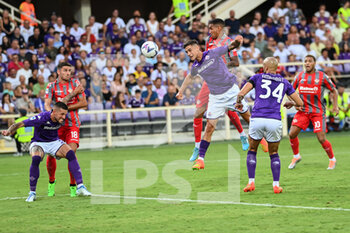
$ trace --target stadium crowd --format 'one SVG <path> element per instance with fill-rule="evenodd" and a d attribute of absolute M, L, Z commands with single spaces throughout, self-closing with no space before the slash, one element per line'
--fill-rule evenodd
<path fill-rule="evenodd" d="M 97 22 L 94 16 L 89 17 L 88 24 L 83 27 L 76 21 L 69 25 L 65 24 L 62 17 L 53 13 L 49 19 L 42 19 L 42 24 L 36 26 L 27 19 L 20 25 L 13 19 L 5 8 L 0 21 L 0 114 L 18 113 L 18 109 L 25 109 L 29 113 L 38 113 L 44 111 L 45 90 L 49 82 L 53 82 L 57 78 L 56 67 L 62 61 L 71 63 L 75 67 L 73 76 L 78 79 L 84 87 L 89 106 L 100 105 L 107 109 L 163 106 L 184 104 L 190 105 L 195 103 L 195 97 L 201 87 L 201 80 L 198 76 L 186 91 L 184 99 L 179 102 L 175 97 L 177 91 L 189 71 L 192 64 L 183 50 L 183 43 L 189 39 L 197 39 L 200 45 L 205 49 L 205 40 L 208 35 L 208 22 L 203 22 L 199 13 L 191 24 L 186 23 L 186 16 L 181 16 L 180 22 L 174 25 L 169 17 L 164 23 L 152 11 L 145 20 L 139 10 L 135 10 L 131 19 L 127 21 L 121 18 L 117 9 L 103 22 Z M 295 1 L 286 1 L 283 8 L 280 0 L 276 0 L 266 16 L 256 11 L 252 22 L 243 24 L 235 16 L 235 12 L 231 10 L 225 22 L 228 35 L 233 38 L 240 33 L 245 40 L 238 52 L 241 64 L 259 64 L 268 56 L 278 57 L 281 63 L 300 61 L 308 54 L 314 55 L 320 61 L 350 59 L 350 1 L 345 1 L 343 6 L 335 13 L 328 12 L 325 5 L 321 4 L 318 11 L 308 21 Z M 350 64 L 333 65 L 329 63 L 324 65 L 318 65 L 318 69 L 323 69 L 338 84 L 337 75 L 350 74 Z M 147 40 L 155 41 L 160 49 L 159 54 L 153 59 L 141 55 L 140 46 Z M 234 70 L 239 78 L 240 83 L 256 72 L 262 72 L 261 68 L 246 68 L 242 67 Z M 293 77 L 303 67 L 291 65 L 279 67 L 279 73 L 286 77 Z M 348 100 L 343 100 L 343 111 L 346 116 L 350 116 Z M 212 19 L 217 16 L 211 14 Z M 252 95 L 248 99 L 255 99 Z M 13 123 L 10 118 L 8 124 Z"/>

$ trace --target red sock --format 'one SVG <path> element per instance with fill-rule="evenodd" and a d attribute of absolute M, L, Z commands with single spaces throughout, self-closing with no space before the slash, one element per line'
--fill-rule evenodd
<path fill-rule="evenodd" d="M 334 158 L 334 155 L 331 143 L 327 140 L 322 144 L 322 146 L 326 152 L 329 158 L 330 159 Z"/>
<path fill-rule="evenodd" d="M 76 182 L 73 175 L 69 169 L 69 166 L 68 169 L 70 176 L 70 185 L 72 186 L 76 185 Z"/>
<path fill-rule="evenodd" d="M 299 153 L 299 140 L 297 136 L 296 138 L 292 139 L 290 137 L 290 144 L 292 148 L 294 155 L 300 154 Z"/>
<path fill-rule="evenodd" d="M 194 118 L 193 125 L 195 138 L 195 142 L 197 142 L 197 143 L 201 141 L 201 136 L 203 124 L 203 119 L 201 118 Z"/>
<path fill-rule="evenodd" d="M 243 131 L 242 125 L 239 118 L 238 114 L 234 111 L 227 111 L 226 113 L 229 117 L 233 125 L 235 126 L 239 133 L 242 133 Z"/>
<path fill-rule="evenodd" d="M 51 183 L 55 181 L 55 173 L 57 165 L 56 163 L 56 159 L 51 156 L 47 156 L 47 162 L 46 160 L 48 175 L 49 173 L 49 182 L 51 182 Z"/>

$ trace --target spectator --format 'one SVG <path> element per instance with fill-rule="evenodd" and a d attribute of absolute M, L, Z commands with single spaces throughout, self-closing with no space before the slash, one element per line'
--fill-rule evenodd
<path fill-rule="evenodd" d="M 168 32 L 165 30 L 165 26 L 163 22 L 159 22 L 159 29 L 156 33 L 154 37 L 158 40 L 162 40 L 160 39 L 165 36 L 167 37 L 168 36 Z"/>
<path fill-rule="evenodd" d="M 28 81 L 31 76 L 32 78 L 32 70 L 30 68 L 30 62 L 27 60 L 25 60 L 23 64 L 23 68 L 19 69 L 17 72 L 16 76 L 17 80 L 20 76 L 24 76 L 25 78 L 25 83 L 28 84 Z"/>
<path fill-rule="evenodd" d="M 314 36 L 314 34 L 318 28 L 319 26 L 318 22 L 318 18 L 315 16 L 313 16 L 310 24 L 309 25 L 310 31 L 312 36 L 313 34 Z"/>
<path fill-rule="evenodd" d="M 129 57 L 130 61 L 130 66 L 134 67 L 141 62 L 139 56 L 137 56 L 137 53 L 135 49 L 132 49 L 131 52 L 131 56 Z"/>
<path fill-rule="evenodd" d="M 36 19 L 35 8 L 33 4 L 32 5 L 31 0 L 26 0 L 20 4 L 19 8 L 21 12 L 21 20 L 22 22 L 27 21 L 29 22 L 31 26 L 36 26 L 37 24 L 38 23 L 34 20 Z"/>
<path fill-rule="evenodd" d="M 155 66 L 156 68 L 151 74 L 151 81 L 156 82 L 154 81 L 158 78 L 161 78 L 163 83 L 163 84 L 167 84 L 168 83 L 167 76 L 164 70 L 163 71 L 163 66 L 162 62 L 158 62 Z"/>
<path fill-rule="evenodd" d="M 276 26 L 275 25 L 271 17 L 268 17 L 266 20 L 266 24 L 263 29 L 264 31 L 264 34 L 263 33 L 260 34 L 264 35 L 266 35 L 267 39 L 269 37 L 273 37 L 277 32 Z"/>
<path fill-rule="evenodd" d="M 136 68 L 134 73 L 135 79 L 143 78 L 147 78 L 148 77 L 146 73 L 142 70 L 142 66 L 138 64 L 137 66 L 136 64 Z"/>
<path fill-rule="evenodd" d="M 125 45 L 124 49 L 124 53 L 130 56 L 131 54 L 131 50 L 134 49 L 136 50 L 137 57 L 138 55 L 139 57 L 141 53 L 140 48 L 136 43 L 137 41 L 137 39 L 135 35 L 132 35 L 130 38 L 130 42 Z"/>
<path fill-rule="evenodd" d="M 60 32 L 56 31 L 54 33 L 54 41 L 53 46 L 57 49 L 61 47 L 62 45 L 63 47 L 63 43 L 61 39 Z"/>
<path fill-rule="evenodd" d="M 198 40 L 198 37 L 200 33 L 198 30 L 198 24 L 197 22 L 193 22 L 192 25 L 192 26 L 191 30 L 187 31 L 187 34 L 189 38 L 193 40 L 193 39 Z"/>
<path fill-rule="evenodd" d="M 103 101 L 106 105 L 107 101 L 109 103 L 111 103 L 113 98 L 112 95 L 111 91 L 108 89 L 106 81 L 102 81 L 102 87 L 101 85 L 102 90 L 101 90 L 103 98 Z"/>
<path fill-rule="evenodd" d="M 324 12 L 324 16 L 327 18 L 329 18 L 331 15 L 330 14 L 326 9 L 326 5 L 322 3 L 321 3 L 319 7 L 319 11 L 318 11 L 314 14 L 316 17 L 320 17 L 322 11 Z"/>
<path fill-rule="evenodd" d="M 289 19 L 289 24 L 294 25 L 300 23 L 301 19 L 305 17 L 302 11 L 302 10 L 297 8 L 297 3 L 295 2 L 291 2 L 291 6 L 290 10 L 286 13 L 286 15 Z"/>
<path fill-rule="evenodd" d="M 176 89 L 174 85 L 170 84 L 168 87 L 168 91 L 166 95 L 164 96 L 163 101 L 163 106 L 175 106 L 179 105 L 178 99 L 176 97 Z"/>
<path fill-rule="evenodd" d="M 242 37 L 245 38 L 249 39 L 251 41 L 255 39 L 254 33 L 253 35 L 250 31 L 250 25 L 251 24 L 247 23 L 244 25 L 243 34 L 242 32 Z"/>
<path fill-rule="evenodd" d="M 106 26 L 110 23 L 112 18 L 113 18 L 116 20 L 113 22 L 112 23 L 117 25 L 119 29 L 120 28 L 124 28 L 126 27 L 125 23 L 123 19 L 119 17 L 119 11 L 116 9 L 114 9 L 112 13 L 112 17 L 107 18 L 107 19 L 104 25 L 106 25 Z"/>
<path fill-rule="evenodd" d="M 320 39 L 323 43 L 327 40 L 326 33 L 325 21 L 322 20 L 319 24 L 319 28 L 315 31 L 315 36 L 319 37 Z"/>
<path fill-rule="evenodd" d="M 7 36 L 2 36 L 2 41 L 1 48 L 3 51 L 7 51 L 7 48 L 8 50 L 11 46 L 9 39 Z"/>
<path fill-rule="evenodd" d="M 284 43 L 287 41 L 287 35 L 284 34 L 284 30 L 283 27 L 279 27 L 277 30 L 277 33 L 273 38 L 276 42 L 277 43 L 281 42 Z"/>
<path fill-rule="evenodd" d="M 70 32 L 70 27 L 68 26 L 66 26 L 66 30 L 64 34 L 62 35 L 61 40 L 61 42 L 62 40 L 64 44 L 65 43 L 69 44 L 70 47 L 75 48 L 75 47 L 77 43 L 77 39 L 76 41 L 75 36 L 73 36 Z"/>
<path fill-rule="evenodd" d="M 187 32 L 189 27 L 188 23 L 186 22 L 187 20 L 186 16 L 182 15 L 180 18 L 180 20 L 177 25 L 178 26 L 179 26 L 182 32 Z"/>
<path fill-rule="evenodd" d="M 31 35 L 28 39 L 28 43 L 34 44 L 34 48 L 37 49 L 38 49 L 40 44 L 42 44 L 44 42 L 44 38 L 43 37 L 40 33 L 40 29 L 37 27 L 36 26 L 33 30 L 33 35 Z"/>
<path fill-rule="evenodd" d="M 185 94 L 182 100 L 180 100 L 180 104 L 183 105 L 194 105 L 195 103 L 195 97 L 196 96 L 192 95 L 192 93 L 190 88 L 186 88 L 185 93 Z"/>
<path fill-rule="evenodd" d="M 186 54 L 184 52 L 180 52 L 178 58 L 178 60 L 177 58 L 175 62 L 177 65 L 178 69 L 183 69 L 181 70 L 187 71 L 188 65 L 188 63 L 185 58 L 186 58 Z"/>
<path fill-rule="evenodd" d="M 34 104 L 35 108 L 35 112 L 38 113 L 44 112 L 45 110 L 44 105 L 45 107 L 45 89 L 41 89 L 38 93 L 38 95 L 36 99 Z"/>
<path fill-rule="evenodd" d="M 230 10 L 230 17 L 226 19 L 225 20 L 225 26 L 228 27 L 228 31 L 230 36 L 238 35 L 240 26 L 239 20 L 235 18 L 235 12 L 234 10 Z"/>
<path fill-rule="evenodd" d="M 136 31 L 140 31 L 142 34 L 142 36 L 146 36 L 146 31 L 147 33 L 146 27 L 142 24 L 140 22 L 140 17 L 134 17 L 134 24 L 130 26 L 129 31 L 131 32 L 128 34 L 133 35 L 135 35 Z"/>
<path fill-rule="evenodd" d="M 334 83 L 336 83 L 338 82 L 335 76 L 335 73 L 337 73 L 337 75 L 340 75 L 340 73 L 333 65 L 330 61 L 331 61 L 329 57 L 328 56 L 328 52 L 325 48 L 321 50 L 321 55 L 317 60 L 316 69 L 319 70 L 323 71 L 331 78 Z"/>
<path fill-rule="evenodd" d="M 285 68 L 285 72 L 287 77 L 294 77 L 295 75 L 298 71 L 298 66 L 296 65 L 287 65 Z M 294 54 L 290 54 L 288 57 L 288 61 L 289 63 L 296 62 L 296 56 Z"/>
<path fill-rule="evenodd" d="M 53 26 L 55 30 L 56 31 L 60 33 L 60 35 L 63 35 L 64 34 L 66 30 L 66 26 L 63 24 L 63 20 L 61 16 L 58 16 L 56 20 L 56 22 Z"/>
<path fill-rule="evenodd" d="M 280 60 L 281 63 L 286 63 L 288 61 L 288 57 L 290 54 L 291 53 L 287 50 L 282 42 L 280 42 L 277 44 L 277 48 L 273 55 L 274 57 L 278 56 Z"/>
<path fill-rule="evenodd" d="M 10 59 L 11 59 L 14 54 L 19 54 L 19 50 L 20 46 L 19 45 L 18 40 L 12 40 L 11 45 L 11 47 L 7 49 L 7 51 L 6 52 Z"/>
<path fill-rule="evenodd" d="M 144 27 L 145 28 L 146 28 L 146 24 L 145 20 L 141 17 L 141 14 L 139 10 L 135 10 L 133 14 L 133 18 L 132 18 L 130 19 L 126 25 L 126 27 L 127 33 L 131 33 L 130 32 L 129 30 L 132 25 L 135 24 L 135 20 L 134 18 L 137 17 L 139 18 L 139 23 L 143 25 Z"/>
<path fill-rule="evenodd" d="M 308 37 L 311 36 L 311 32 L 310 28 L 307 24 L 307 22 L 306 18 L 302 18 L 300 23 L 296 25 L 299 32 L 299 34 L 301 30 L 304 30 L 306 34 Z"/>
<path fill-rule="evenodd" d="M 164 27 L 164 29 L 167 33 L 171 32 L 175 32 L 175 25 L 172 24 L 172 19 L 169 17 L 168 16 L 166 23 Z"/>
<path fill-rule="evenodd" d="M 171 49 L 170 50 L 172 54 L 172 56 L 177 56 L 179 52 L 183 50 L 183 43 L 182 43 L 177 35 L 174 35 L 173 38 L 174 42 L 171 46 Z"/>
<path fill-rule="evenodd" d="M 146 78 L 141 78 L 137 79 L 137 84 L 136 86 L 133 82 L 131 90 L 130 91 L 131 96 L 135 96 L 135 94 L 136 90 L 140 90 L 141 92 L 142 93 L 147 90 L 146 85 L 145 87 L 144 83 L 149 81 L 147 81 L 148 79 Z M 132 77 L 130 77 L 131 76 L 133 76 L 133 74 L 129 74 L 129 78 L 131 78 L 131 80 L 128 81 L 132 83 Z M 132 85 L 127 85 L 130 86 Z"/>
<path fill-rule="evenodd" d="M 112 109 L 125 109 L 127 108 L 126 101 L 124 95 L 124 93 L 118 92 L 112 103 Z M 113 119 L 115 122 L 115 114 L 113 114 Z"/>
<path fill-rule="evenodd" d="M 312 43 L 312 40 L 311 39 L 302 28 L 299 32 L 300 34 L 299 38 L 300 44 L 304 45 L 304 47 L 306 43 Z"/>
<path fill-rule="evenodd" d="M 80 41 L 80 39 L 81 35 L 85 33 L 85 30 L 83 28 L 79 27 L 79 25 L 78 21 L 73 21 L 72 26 L 70 29 L 70 34 L 74 36 L 76 41 Z"/>
<path fill-rule="evenodd" d="M 128 81 L 126 83 L 126 87 L 128 91 L 129 94 L 131 95 L 132 88 L 135 86 L 137 86 L 136 77 L 135 79 L 135 74 L 129 74 L 128 77 L 129 75 Z M 139 80 L 141 80 L 142 82 L 143 78 L 143 77 L 139 77 L 138 81 Z"/>
<path fill-rule="evenodd" d="M 272 57 L 276 49 L 275 48 L 275 43 L 276 43 L 274 39 L 271 37 L 270 36 L 267 40 L 267 44 L 265 45 L 263 50 L 262 51 L 262 55 L 264 58 L 268 57 Z"/>
<path fill-rule="evenodd" d="M 160 78 L 156 78 L 155 83 L 154 81 L 155 86 L 154 90 L 157 94 L 159 99 L 159 104 L 163 103 L 163 100 L 164 96 L 167 92 L 167 91 L 164 85 L 162 85 L 162 79 Z"/>
<path fill-rule="evenodd" d="M 3 31 L 7 36 L 11 36 L 14 30 L 14 29 L 17 25 L 16 21 L 13 19 L 12 18 L 9 13 L 9 10 L 5 9 L 4 8 L 2 15 L 1 20 L 0 18 L 0 23 L 1 31 Z"/>
<path fill-rule="evenodd" d="M 159 23 L 154 12 L 150 12 L 149 17 L 149 19 L 146 24 L 147 26 L 147 31 L 153 36 L 155 36 L 156 33 L 159 29 Z"/>
<path fill-rule="evenodd" d="M 18 98 L 19 97 L 17 97 L 15 105 L 17 109 L 24 109 L 29 113 L 33 113 L 35 112 L 35 108 L 33 103 L 32 102 L 29 97 L 29 93 L 28 90 L 24 89 L 22 91 L 22 96 Z"/>
<path fill-rule="evenodd" d="M 290 25 L 286 22 L 286 18 L 285 17 L 281 17 L 279 20 L 278 28 L 279 27 L 283 28 L 283 34 L 287 35 L 289 32 Z"/>
<path fill-rule="evenodd" d="M 168 15 L 170 15 L 173 11 L 176 18 L 179 18 L 183 16 L 185 17 L 189 17 L 189 0 L 182 0 L 178 1 L 174 0 L 172 1 L 172 5 Z"/>
<path fill-rule="evenodd" d="M 283 16 L 284 16 L 283 10 L 281 8 L 282 5 L 281 0 L 275 0 L 274 6 L 270 8 L 270 10 L 268 12 L 268 17 L 270 17 L 273 21 L 276 25 L 277 23 L 279 18 Z"/>
<path fill-rule="evenodd" d="M 113 98 L 116 97 L 116 96 L 118 92 L 125 93 L 126 93 L 126 89 L 125 84 L 122 80 L 120 73 L 115 73 L 114 78 L 112 83 L 111 81 L 110 89 Z"/>
<path fill-rule="evenodd" d="M 92 96 L 96 101 L 97 96 L 101 96 L 102 95 L 101 88 L 101 79 L 98 73 L 93 73 L 92 76 L 92 80 L 90 84 L 90 91 Z"/>
<path fill-rule="evenodd" d="M 305 52 L 304 57 L 307 55 L 311 55 L 315 57 L 316 58 L 318 57 L 316 52 L 313 50 L 312 51 L 310 44 L 312 43 L 308 42 L 305 44 L 306 54 Z"/>
<path fill-rule="evenodd" d="M 250 58 L 249 54 L 247 50 L 243 50 L 241 54 L 242 54 L 240 62 L 240 64 L 245 65 L 253 64 Z"/>
<path fill-rule="evenodd" d="M 2 97 L 2 99 L 0 105 L 0 113 L 3 114 L 14 114 L 15 112 L 15 107 L 13 103 L 12 104 L 10 96 L 11 97 L 9 93 L 4 93 Z M 8 118 L 6 119 L 1 119 L 6 122 L 7 122 L 8 127 L 12 125 L 14 121 L 14 119 Z"/>
<path fill-rule="evenodd" d="M 325 49 L 327 50 L 329 59 L 331 60 L 335 60 L 335 58 L 337 55 L 336 49 L 333 46 L 332 42 L 329 40 L 327 40 L 325 44 Z"/>
<path fill-rule="evenodd" d="M 145 103 L 145 107 L 157 107 L 159 105 L 159 101 L 157 93 L 152 90 L 152 82 L 148 81 L 145 86 L 146 86 L 147 90 L 142 92 L 142 98 L 143 98 Z"/>
<path fill-rule="evenodd" d="M 102 74 L 106 76 L 108 81 L 108 82 L 112 82 L 114 78 L 114 74 L 115 75 L 117 70 L 115 69 L 117 68 L 113 67 L 113 63 L 112 60 L 108 59 L 107 58 L 106 63 L 105 67 L 102 70 Z"/>
<path fill-rule="evenodd" d="M 136 90 L 135 92 L 135 96 L 134 96 L 130 99 L 128 107 L 133 108 L 142 108 L 146 105 L 144 105 L 144 100 L 141 95 L 141 91 L 140 90 Z"/>
<path fill-rule="evenodd" d="M 25 43 L 29 43 L 28 42 L 29 37 L 33 35 L 34 33 L 34 27 L 29 24 L 31 23 L 27 20 L 26 20 L 22 23 L 24 24 L 20 26 L 20 34 L 23 36 Z"/>
<path fill-rule="evenodd" d="M 167 64 L 168 67 L 172 65 L 170 64 L 173 64 L 175 61 L 174 57 L 171 56 L 170 51 L 169 49 L 165 49 L 164 52 L 164 57 L 162 61 L 162 62 Z"/>
<path fill-rule="evenodd" d="M 33 86 L 33 90 L 32 95 L 38 97 L 40 91 L 42 90 L 46 91 L 45 90 L 47 86 L 47 82 L 46 84 L 44 78 L 42 75 L 38 75 L 38 82 Z"/>
<path fill-rule="evenodd" d="M 331 31 L 331 35 L 335 38 L 335 42 L 339 44 L 341 42 L 343 33 L 345 32 L 345 29 L 341 27 L 340 26 L 340 21 L 341 20 L 337 19 L 335 21 L 335 29 L 334 27 Z"/>
<path fill-rule="evenodd" d="M 126 74 L 123 77 L 124 80 L 127 76 L 127 74 L 134 73 L 135 71 L 134 65 L 133 67 L 132 65 L 131 67 L 129 58 L 125 58 L 124 61 L 124 63 L 122 67 L 123 73 L 124 74 Z"/>
<path fill-rule="evenodd" d="M 286 44 L 290 45 L 291 44 L 295 44 L 297 40 L 298 42 L 299 40 L 299 35 L 296 25 L 291 25 L 288 36 L 287 35 L 287 40 Z"/>
<path fill-rule="evenodd" d="M 317 36 L 315 36 L 315 40 L 312 44 L 311 42 L 310 48 L 315 51 L 317 55 L 316 57 L 317 59 L 320 55 L 321 57 L 321 52 L 325 47 L 324 43 L 319 40 L 321 39 Z"/>
<path fill-rule="evenodd" d="M 96 22 L 95 17 L 96 16 L 90 16 L 88 20 L 89 22 L 89 24 L 88 25 L 91 30 L 91 32 L 94 36 L 97 39 L 95 40 L 99 40 L 100 38 L 99 33 L 99 29 L 100 31 L 103 27 L 103 24 L 102 24 L 98 22 Z"/>
<path fill-rule="evenodd" d="M 330 16 L 328 19 L 328 23 L 326 25 L 326 29 L 329 29 L 331 31 L 336 27 L 334 18 L 332 17 L 334 16 Z"/>
<path fill-rule="evenodd" d="M 261 32 L 264 36 L 265 34 L 264 29 L 259 25 L 259 21 L 256 19 L 254 19 L 252 23 L 252 27 L 250 27 L 249 32 L 255 36 L 253 37 L 256 37 L 258 32 Z"/>
<path fill-rule="evenodd" d="M 348 0 L 346 0 L 344 3 L 343 7 L 339 8 L 338 13 L 338 18 L 340 22 L 340 27 L 346 29 L 350 26 L 349 18 L 350 16 L 350 1 Z"/>

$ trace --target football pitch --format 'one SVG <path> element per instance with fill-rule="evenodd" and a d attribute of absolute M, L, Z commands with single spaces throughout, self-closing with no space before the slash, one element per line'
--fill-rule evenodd
<path fill-rule="evenodd" d="M 69 178 L 66 160 L 57 161 L 56 182 L 56 197 L 47 197 L 47 188 L 48 178 L 45 159 L 40 165 L 40 175 L 37 191 L 37 201 L 30 203 L 24 202 L 29 190 L 28 175 L 31 161 L 29 156 L 20 157 L 0 156 L 0 232 L 350 232 L 350 187 L 349 183 L 350 171 L 350 132 L 332 133 L 326 135 L 332 144 L 337 161 L 336 170 L 327 171 L 328 158 L 313 133 L 302 133 L 299 138 L 302 160 L 294 170 L 288 170 L 292 152 L 287 139 L 282 140 L 279 152 L 281 159 L 281 185 L 284 189 L 282 194 L 274 194 L 272 188 L 272 179 L 269 156 L 260 149 L 257 156 L 256 191 L 247 194 L 242 191 L 248 181 L 246 167 L 246 152 L 242 152 L 240 141 L 224 142 L 212 142 L 207 154 L 205 170 L 191 171 L 192 163 L 178 160 L 188 160 L 194 144 L 165 145 L 156 148 L 145 147 L 106 149 L 98 151 L 80 150 L 77 155 L 86 185 L 91 192 L 91 175 L 96 176 L 100 173 L 106 198 L 69 197 Z M 240 165 L 240 202 L 215 200 L 205 202 L 198 199 L 198 192 L 228 192 L 228 163 L 239 163 Z M 127 164 L 137 164 L 139 168 L 146 167 L 156 169 L 158 173 L 149 186 L 144 181 L 144 188 L 137 189 L 135 196 L 125 195 L 124 189 L 131 177 L 123 177 L 130 173 L 130 169 L 126 171 Z M 166 182 L 164 171 L 177 164 L 183 165 L 175 171 L 178 183 L 189 184 L 191 189 L 188 197 L 180 199 L 175 196 L 179 191 L 175 186 Z M 144 180 L 149 175 L 144 169 L 137 169 L 135 179 Z M 240 159 L 230 160 L 227 152 L 232 151 L 231 146 L 239 153 Z M 164 195 L 175 195 L 167 201 L 160 202 L 160 193 Z M 103 168 L 94 167 L 90 164 L 101 164 L 101 162 L 90 163 L 93 159 L 103 161 Z"/>

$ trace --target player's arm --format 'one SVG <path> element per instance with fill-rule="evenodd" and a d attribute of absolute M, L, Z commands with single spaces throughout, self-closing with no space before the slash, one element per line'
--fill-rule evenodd
<path fill-rule="evenodd" d="M 11 125 L 7 130 L 4 130 L 0 133 L 2 133 L 2 135 L 6 136 L 10 136 L 14 134 L 17 130 L 18 129 L 25 126 L 23 122 L 24 121 L 20 122 L 19 122 Z"/>
<path fill-rule="evenodd" d="M 339 113 L 338 100 L 338 92 L 336 88 L 332 88 L 334 89 L 330 92 L 333 94 L 332 100 L 333 102 L 333 106 L 332 113 L 336 115 L 340 114 Z"/>
<path fill-rule="evenodd" d="M 293 106 L 297 107 L 298 108 L 302 108 L 304 104 L 299 95 L 297 92 L 295 92 L 289 96 L 287 97 L 290 98 L 293 102 Z"/>
<path fill-rule="evenodd" d="M 243 41 L 243 37 L 241 36 L 236 36 L 235 40 L 231 42 L 231 43 L 228 47 L 229 52 L 239 47 Z"/>
<path fill-rule="evenodd" d="M 86 98 L 78 98 L 78 102 L 77 103 L 68 105 L 68 111 L 73 111 L 75 110 L 84 108 L 88 106 L 88 104 Z"/>
<path fill-rule="evenodd" d="M 53 89 L 52 83 L 49 83 L 47 86 L 46 90 L 45 99 L 44 107 L 45 111 L 51 111 L 51 105 L 54 92 Z"/>
<path fill-rule="evenodd" d="M 241 90 L 238 94 L 236 99 L 236 103 L 235 108 L 236 106 L 237 110 L 242 110 L 243 108 L 242 100 L 244 99 L 245 95 L 247 95 L 254 87 L 254 83 L 249 81 L 248 81 Z"/>
<path fill-rule="evenodd" d="M 192 79 L 195 77 L 193 76 L 189 73 L 186 77 L 179 90 L 176 96 L 176 98 L 180 100 L 183 99 L 183 95 L 184 91 L 187 87 L 192 81 Z"/>
<path fill-rule="evenodd" d="M 50 99 L 46 98 L 45 101 L 44 107 L 46 111 L 51 111 L 51 107 L 52 99 Z"/>
<path fill-rule="evenodd" d="M 82 92 L 83 94 L 84 88 L 80 85 L 78 85 L 75 89 L 61 100 L 61 102 L 65 103 L 66 104 L 74 97 L 77 95 L 81 94 Z"/>
<path fill-rule="evenodd" d="M 288 110 L 289 109 L 296 105 L 296 104 L 291 97 L 287 95 L 287 98 L 290 100 L 288 101 L 284 104 L 284 108 L 285 106 Z M 292 83 L 293 88 L 296 90 L 297 90 L 299 82 L 299 78 L 300 74 L 299 72 L 295 77 Z"/>
<path fill-rule="evenodd" d="M 239 61 L 237 51 L 233 50 L 232 53 L 233 51 L 233 56 L 229 56 L 230 58 L 230 62 L 227 63 L 227 66 L 230 67 L 238 67 L 239 65 Z"/>

